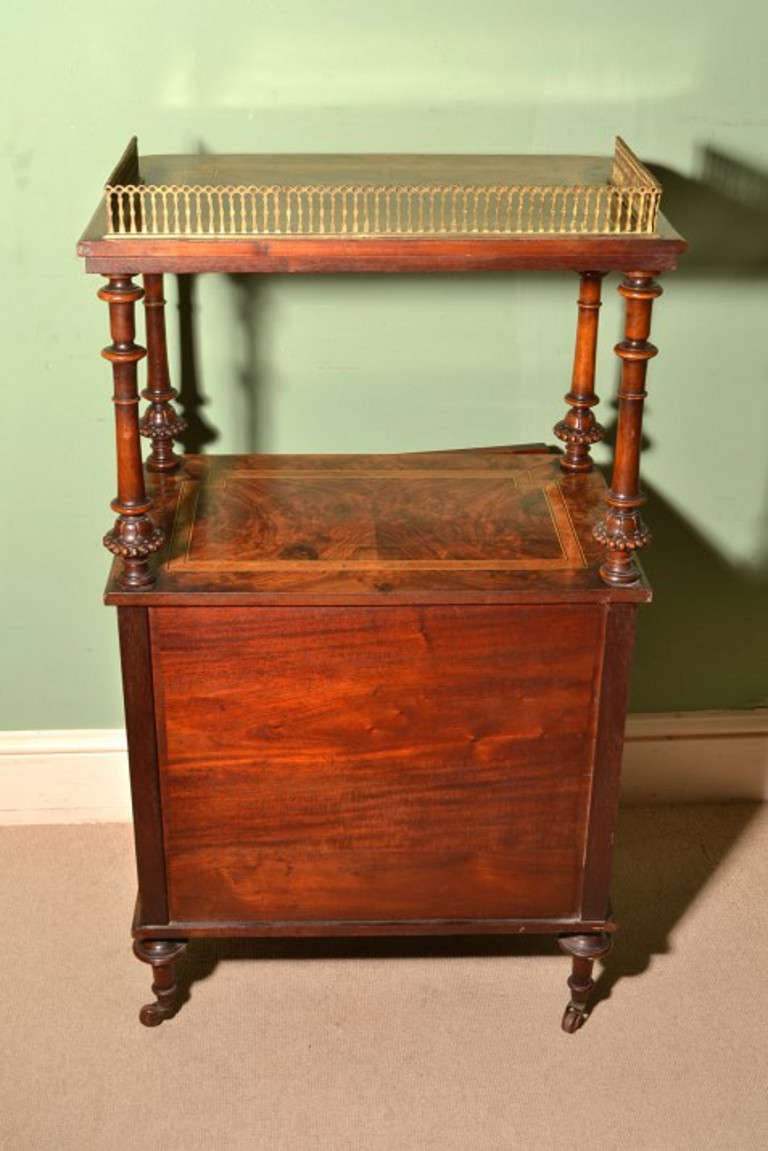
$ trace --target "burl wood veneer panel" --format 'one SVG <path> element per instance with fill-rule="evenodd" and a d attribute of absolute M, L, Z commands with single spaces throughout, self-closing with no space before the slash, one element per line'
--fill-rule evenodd
<path fill-rule="evenodd" d="M 114 574 L 107 591 L 107 602 L 198 606 L 202 597 L 208 606 L 379 603 L 530 603 L 650 598 L 644 581 L 627 588 L 607 588 L 598 573 L 605 549 L 593 538 L 593 525 L 605 515 L 605 482 L 598 471 L 572 477 L 562 472 L 557 454 L 532 447 L 376 455 L 186 457 L 178 475 L 152 477 L 153 515 L 168 539 L 157 559 L 157 581 L 149 591 L 121 591 Z"/>
<path fill-rule="evenodd" d="M 604 608 L 495 606 L 462 607 L 155 608 L 150 611 L 156 689 L 163 814 L 171 919 L 225 921 L 570 916 L 578 911 L 593 757 L 595 687 L 601 664 Z"/>
<path fill-rule="evenodd" d="M 305 571 L 335 576 L 342 570 L 451 572 L 457 570 L 521 571 L 584 568 L 585 559 L 549 458 L 508 457 L 515 466 L 499 467 L 500 457 L 492 457 L 493 467 L 464 467 L 403 465 L 401 457 L 312 457 L 237 459 L 193 470 L 181 480 L 168 567 L 182 573 L 250 572 L 263 575 Z"/>

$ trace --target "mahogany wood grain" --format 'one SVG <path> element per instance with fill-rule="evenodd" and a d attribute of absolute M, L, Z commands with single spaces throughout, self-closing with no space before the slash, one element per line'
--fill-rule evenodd
<path fill-rule="evenodd" d="M 688 245 L 670 228 L 655 236 L 538 236 L 416 239 L 411 237 L 374 239 L 317 237 L 247 240 L 164 239 L 82 240 L 77 253 L 85 259 L 86 271 L 107 274 L 123 269 L 127 263 L 140 273 L 403 273 L 536 270 L 581 272 L 586 266 L 595 271 L 616 271 L 631 266 L 673 270 Z"/>
<path fill-rule="evenodd" d="M 123 689 L 133 812 L 133 821 L 141 914 L 149 921 L 165 922 L 168 916 L 163 835 L 155 723 L 155 708 L 148 617 L 147 609 L 142 607 L 124 607 L 117 610 L 123 678 Z"/>
<path fill-rule="evenodd" d="M 603 651 L 604 659 L 600 682 L 594 766 L 587 846 L 584 862 L 584 883 L 582 897 L 582 914 L 585 919 L 598 919 L 609 916 L 611 869 L 619 800 L 619 791 L 626 711 L 630 680 L 636 605 L 613 604 L 607 614 Z"/>
<path fill-rule="evenodd" d="M 151 609 L 170 919 L 353 919 L 578 917 L 592 765 L 596 678 L 602 662 L 603 608 L 497 608 Z"/>

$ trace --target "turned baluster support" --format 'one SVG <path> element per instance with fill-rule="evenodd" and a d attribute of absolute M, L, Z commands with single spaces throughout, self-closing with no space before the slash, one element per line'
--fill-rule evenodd
<path fill-rule="evenodd" d="M 148 557 L 163 545 L 163 533 L 155 526 L 148 513 L 152 504 L 146 496 L 142 464 L 138 416 L 137 364 L 146 354 L 144 349 L 135 343 L 135 303 L 144 293 L 133 282 L 130 274 L 109 276 L 108 285 L 99 290 L 98 297 L 109 305 L 111 343 L 101 353 L 112 365 L 114 390 L 113 399 L 115 414 L 117 469 L 117 495 L 110 505 L 117 514 L 115 525 L 103 540 L 105 547 L 122 560 L 122 569 L 119 579 L 120 586 L 131 589 L 148 586 L 155 581 L 149 569 Z"/>
<path fill-rule="evenodd" d="M 171 387 L 168 360 L 162 274 L 145 274 L 143 278 L 145 318 L 147 345 L 147 386 L 142 395 L 149 405 L 139 423 L 140 433 L 151 440 L 152 449 L 145 464 L 149 471 L 167 473 L 177 470 L 183 461 L 173 450 L 173 442 L 186 428 L 186 421 L 174 410 L 173 403 L 177 396 L 176 390 Z"/>
<path fill-rule="evenodd" d="M 587 1006 L 589 996 L 594 986 L 592 975 L 594 961 L 608 954 L 612 946 L 612 937 L 605 933 L 591 934 L 563 935 L 558 938 L 559 947 L 566 954 L 572 956 L 572 972 L 567 982 L 571 992 L 571 997 L 562 1019 L 562 1029 L 571 1034 L 580 1028 L 587 1019 L 588 1011 Z"/>
<path fill-rule="evenodd" d="M 662 294 L 662 288 L 653 280 L 654 272 L 632 272 L 626 274 L 619 291 L 626 301 L 625 337 L 614 349 L 622 361 L 618 403 L 618 420 L 612 482 L 607 497 L 608 508 L 604 519 L 594 529 L 595 538 L 606 546 L 607 554 L 599 574 L 607 584 L 619 586 L 634 583 L 640 576 L 634 556 L 635 551 L 650 541 L 651 534 L 643 521 L 639 510 L 646 501 L 639 485 L 643 406 L 646 395 L 645 382 L 648 360 L 657 355 L 657 348 L 649 340 L 653 300 Z"/>
<path fill-rule="evenodd" d="M 154 1002 L 144 1005 L 139 1012 L 140 1022 L 146 1026 L 156 1026 L 173 1016 L 178 1010 L 181 1004 L 181 994 L 176 978 L 176 963 L 188 946 L 187 940 L 149 940 L 135 939 L 133 946 L 134 954 L 142 961 L 151 965 L 153 972 L 152 992 L 156 997 Z"/>
<path fill-rule="evenodd" d="M 604 438 L 604 429 L 596 420 L 591 409 L 599 402 L 594 386 L 599 310 L 601 306 L 601 284 L 604 272 L 582 272 L 578 305 L 578 321 L 571 388 L 564 398 L 571 408 L 562 421 L 555 425 L 554 434 L 566 444 L 564 454 L 560 460 L 561 469 L 569 473 L 582 473 L 592 470 L 593 464 L 590 455 L 590 445 Z"/>

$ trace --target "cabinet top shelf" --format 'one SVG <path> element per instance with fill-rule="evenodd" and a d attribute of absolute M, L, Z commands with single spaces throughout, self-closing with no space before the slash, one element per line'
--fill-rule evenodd
<path fill-rule="evenodd" d="M 612 159 L 582 156 L 426 155 L 140 155 L 134 137 L 106 183 L 103 199 L 77 247 L 90 272 L 301 271 L 435 271 L 527 268 L 668 270 L 687 246 L 660 213 L 661 186 L 619 137 Z"/>

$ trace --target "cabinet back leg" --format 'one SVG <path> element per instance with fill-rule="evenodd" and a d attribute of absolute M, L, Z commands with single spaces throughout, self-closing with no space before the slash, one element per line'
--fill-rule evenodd
<path fill-rule="evenodd" d="M 594 387 L 599 309 L 601 305 L 601 284 L 604 272 L 582 272 L 578 305 L 578 323 L 571 389 L 564 398 L 571 408 L 564 418 L 554 426 L 554 434 L 565 443 L 565 452 L 560 461 L 560 468 L 567 473 L 581 473 L 591 471 L 593 467 L 589 447 L 604 438 L 604 429 L 596 420 L 591 409 L 599 402 Z"/>
<path fill-rule="evenodd" d="M 168 941 L 135 939 L 133 946 L 134 954 L 142 961 L 151 964 L 153 971 L 152 993 L 156 996 L 155 1002 L 144 1005 L 141 1009 L 139 1015 L 140 1022 L 146 1026 L 155 1026 L 176 1014 L 181 1004 L 181 996 L 176 977 L 176 963 L 187 947 L 187 941 L 181 940 Z"/>
<path fill-rule="evenodd" d="M 172 404 L 178 393 L 171 386 L 168 359 L 162 274 L 144 274 L 144 299 L 147 351 L 147 387 L 142 393 L 149 406 L 139 422 L 140 433 L 151 440 L 152 449 L 146 463 L 147 471 L 169 473 L 178 470 L 183 460 L 173 452 L 173 442 L 187 427 L 185 420 L 177 414 Z"/>
<path fill-rule="evenodd" d="M 559 937 L 558 942 L 561 950 L 572 957 L 572 973 L 568 980 L 568 985 L 571 991 L 571 998 L 565 1010 L 562 1021 L 562 1029 L 571 1034 L 585 1023 L 588 1014 L 587 1005 L 589 995 L 594 985 L 592 974 L 594 960 L 608 954 L 612 946 L 612 937 L 604 932 L 595 934 L 565 935 Z"/>

